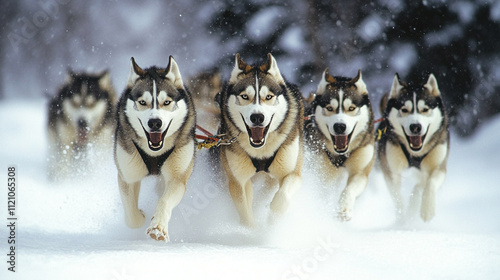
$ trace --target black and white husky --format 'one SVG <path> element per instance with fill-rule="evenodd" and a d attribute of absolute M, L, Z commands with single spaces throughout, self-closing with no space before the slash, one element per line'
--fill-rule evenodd
<path fill-rule="evenodd" d="M 294 86 L 285 81 L 281 74 L 276 61 L 272 55 L 268 54 L 267 62 L 259 66 L 247 65 L 237 53 L 234 67 L 229 81 L 225 86 L 221 94 L 219 102 L 221 109 L 221 132 L 226 134 L 229 139 L 235 139 L 233 144 L 219 147 L 222 165 L 228 178 L 229 190 L 242 222 L 245 226 L 253 226 L 255 222 L 253 211 L 253 184 L 252 179 L 258 174 L 262 174 L 266 179 L 270 187 L 279 186 L 270 205 L 272 212 L 278 214 L 286 212 L 293 194 L 300 188 L 302 181 L 301 173 L 303 160 L 303 118 L 304 112 L 302 96 L 299 90 Z"/>
<path fill-rule="evenodd" d="M 90 147 L 105 148 L 111 149 L 115 106 L 117 97 L 112 85 L 109 73 L 106 71 L 98 74 L 90 73 L 76 73 L 68 71 L 65 82 L 56 96 L 51 99 L 48 108 L 49 163 L 48 173 L 50 179 L 60 179 L 75 173 L 76 167 L 85 163 L 81 159 L 85 159 Z M 95 153 L 101 152 L 94 149 Z"/>
<path fill-rule="evenodd" d="M 326 68 L 323 74 L 316 93 L 308 110 L 308 119 L 305 124 L 306 142 L 314 156 L 313 164 L 315 170 L 319 170 L 319 175 L 324 184 L 332 184 L 332 182 L 339 182 L 343 175 L 347 175 L 347 183 L 340 197 L 338 205 L 338 218 L 343 222 L 351 219 L 356 198 L 363 192 L 367 185 L 369 175 L 375 159 L 374 136 L 374 124 L 373 113 L 367 89 L 360 70 L 355 78 L 347 78 L 338 76 L 332 77 Z"/>
<path fill-rule="evenodd" d="M 425 221 L 429 221 L 435 216 L 436 202 L 436 193 L 445 180 L 447 160 L 449 149 L 449 137 L 447 116 L 442 101 L 436 78 L 431 74 L 425 84 L 414 84 L 402 82 L 396 73 L 389 96 L 383 99 L 381 106 L 384 120 L 378 128 L 380 139 L 378 143 L 378 157 L 388 186 L 395 203 L 397 214 L 400 220 L 403 216 L 404 205 L 401 190 L 401 173 L 408 168 L 416 168 L 418 182 L 415 187 L 410 202 L 411 210 L 416 210 L 420 201 L 420 216 Z"/>
<path fill-rule="evenodd" d="M 130 74 L 126 88 L 119 101 L 117 112 L 117 125 L 115 137 L 115 162 L 118 169 L 118 182 L 125 213 L 126 224 L 130 227 L 135 228 L 141 227 L 145 221 L 145 215 L 138 207 L 138 200 L 141 181 L 145 176 L 152 175 L 159 176 L 164 186 L 164 192 L 158 202 L 147 233 L 152 239 L 168 241 L 168 224 L 172 213 L 172 209 L 177 206 L 185 193 L 187 181 L 193 169 L 195 148 L 195 142 L 194 135 L 196 118 L 192 99 L 190 93 L 184 86 L 177 63 L 171 55 L 167 68 L 151 67 L 143 70 L 135 62 L 132 57 Z"/>

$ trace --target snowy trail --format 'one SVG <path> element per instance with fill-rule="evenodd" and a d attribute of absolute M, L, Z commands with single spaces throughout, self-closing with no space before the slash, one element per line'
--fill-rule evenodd
<path fill-rule="evenodd" d="M 306 160 L 303 187 L 294 198 L 289 213 L 273 225 L 267 223 L 269 196 L 257 189 L 255 210 L 260 227 L 254 231 L 241 228 L 228 192 L 206 177 L 211 169 L 205 165 L 206 151 L 198 152 L 194 174 L 188 184 L 188 190 L 180 205 L 174 211 L 170 226 L 171 243 L 166 244 L 149 240 L 144 233 L 147 226 L 133 231 L 125 226 L 116 181 L 116 169 L 110 155 L 104 162 L 94 165 L 96 170 L 78 176 L 73 180 L 58 184 L 48 183 L 45 173 L 47 139 L 45 133 L 45 105 L 43 100 L 27 102 L 20 100 L 8 100 L 0 103 L 0 165 L 3 171 L 13 163 L 18 169 L 17 208 L 18 224 L 16 235 L 17 273 L 7 271 L 8 235 L 7 226 L 0 227 L 1 256 L 0 279 L 145 279 L 151 277 L 178 279 L 496 279 L 500 273 L 500 189 L 497 182 L 500 169 L 500 150 L 497 146 L 500 138 L 500 118 L 485 124 L 473 138 L 466 140 L 453 137 L 446 181 L 438 196 L 437 215 L 428 225 L 416 220 L 404 226 L 395 226 L 391 201 L 380 173 L 376 169 L 372 172 L 368 188 L 357 201 L 353 221 L 341 224 L 334 217 L 335 202 L 336 192 L 320 186 Z M 149 218 L 153 212 L 157 196 L 154 178 L 145 178 L 139 204 Z M 7 217 L 6 170 L 0 176 L 3 186 L 0 195 L 0 211 Z"/>

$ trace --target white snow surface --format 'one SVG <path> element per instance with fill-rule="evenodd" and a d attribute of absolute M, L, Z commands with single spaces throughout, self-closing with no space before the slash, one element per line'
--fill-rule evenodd
<path fill-rule="evenodd" d="M 157 278 L 162 279 L 498 279 L 500 272 L 500 191 L 499 183 L 500 159 L 499 139 L 500 117 L 483 125 L 475 136 L 465 140 L 452 136 L 447 178 L 439 193 L 437 201 L 437 216 L 429 223 L 424 223 L 418 218 L 403 225 L 396 225 L 391 200 L 380 171 L 373 169 L 368 187 L 356 203 L 353 220 L 343 224 L 335 218 L 335 208 L 339 189 L 320 185 L 315 175 L 314 159 L 308 156 L 304 165 L 303 186 L 294 197 L 289 212 L 273 223 L 268 222 L 270 196 L 257 187 L 254 206 L 259 225 L 256 230 L 240 227 L 236 211 L 226 188 L 211 176 L 207 150 L 197 152 L 195 170 L 187 185 L 188 190 L 181 203 L 174 211 L 169 230 L 171 243 L 152 241 L 145 233 L 146 225 L 140 229 L 130 229 L 125 224 L 116 178 L 117 173 L 110 150 L 103 153 L 108 159 L 91 162 L 93 170 L 75 168 L 75 177 L 60 183 L 51 183 L 46 177 L 47 140 L 46 131 L 46 100 L 7 99 L 0 104 L 0 183 L 0 210 L 4 225 L 0 227 L 0 279 L 105 279 L 128 280 Z M 7 167 L 12 165 L 17 167 L 16 242 L 16 273 L 7 270 L 8 239 L 7 216 Z M 158 195 L 155 177 L 147 177 L 143 182 L 139 204 L 150 220 Z"/>

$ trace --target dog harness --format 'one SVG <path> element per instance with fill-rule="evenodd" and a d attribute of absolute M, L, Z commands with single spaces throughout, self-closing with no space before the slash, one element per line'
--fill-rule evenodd
<path fill-rule="evenodd" d="M 150 176 L 151 175 L 159 175 L 161 170 L 161 168 L 172 152 L 174 150 L 175 146 L 163 154 L 159 156 L 155 157 L 149 155 L 144 151 L 133 141 L 131 142 L 133 142 L 148 170 Z"/>
<path fill-rule="evenodd" d="M 256 169 L 256 172 L 264 171 L 267 173 L 269 172 L 269 168 L 272 163 L 273 162 L 277 152 L 277 150 L 273 155 L 272 157 L 265 159 L 259 159 L 251 158 L 252 163 Z"/>
<path fill-rule="evenodd" d="M 348 157 L 344 155 L 335 156 L 331 154 L 328 150 L 325 150 L 326 153 L 330 161 L 335 167 L 340 168 L 338 167 L 343 167 L 345 162 L 346 161 Z"/>

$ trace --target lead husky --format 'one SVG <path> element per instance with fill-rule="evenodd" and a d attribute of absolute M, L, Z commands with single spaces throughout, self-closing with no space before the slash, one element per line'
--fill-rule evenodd
<path fill-rule="evenodd" d="M 306 122 L 306 141 L 315 157 L 315 168 L 321 170 L 320 177 L 326 184 L 336 180 L 343 174 L 348 174 L 347 184 L 340 197 L 339 204 L 338 218 L 342 221 L 347 221 L 351 219 L 355 200 L 364 190 L 368 182 L 368 177 L 374 162 L 375 155 L 374 142 L 374 127 L 372 106 L 369 99 L 368 92 L 360 70 L 355 78 L 332 77 L 326 68 L 323 74 L 316 93 L 308 112 L 309 118 Z"/>
<path fill-rule="evenodd" d="M 110 76 L 107 71 L 98 74 L 88 73 L 75 73 L 68 70 L 66 80 L 57 95 L 53 97 L 49 104 L 48 111 L 49 161 L 49 166 L 48 170 L 50 179 L 62 179 L 74 169 L 76 164 L 85 163 L 77 159 L 85 159 L 89 146 L 99 146 L 99 148 L 111 147 L 115 105 L 117 97 L 111 82 Z"/>
<path fill-rule="evenodd" d="M 170 56 L 169 65 L 165 68 L 152 67 L 143 70 L 131 58 L 131 70 L 126 88 L 119 101 L 117 116 L 117 127 L 115 137 L 115 160 L 118 170 L 118 182 L 125 213 L 126 224 L 130 227 L 135 228 L 141 227 L 145 221 L 145 215 L 138 207 L 138 199 L 141 180 L 148 175 L 157 175 L 164 186 L 164 193 L 160 198 L 147 233 L 152 239 L 168 241 L 168 224 L 173 208 L 178 205 L 185 192 L 187 181 L 193 169 L 195 144 L 194 136 L 195 126 L 195 113 L 191 96 L 184 86 L 178 66 L 174 59 Z"/>
<path fill-rule="evenodd" d="M 396 207 L 398 219 L 402 219 L 403 209 L 403 201 L 401 193 L 401 174 L 403 170 L 413 167 L 417 169 L 419 181 L 415 187 L 410 204 L 412 209 L 417 207 L 420 198 L 421 200 L 420 216 L 425 221 L 430 221 L 435 215 L 436 192 L 444 182 L 449 148 L 449 138 L 447 118 L 436 79 L 432 73 L 424 85 L 416 85 L 402 82 L 397 73 L 394 78 L 389 97 L 382 100 L 381 107 L 384 120 L 379 127 L 381 135 L 378 145 L 378 155 L 385 178 Z"/>
<path fill-rule="evenodd" d="M 302 96 L 298 89 L 284 80 L 273 56 L 269 53 L 267 62 L 260 66 L 247 65 L 237 53 L 229 82 L 225 86 L 220 97 L 221 113 L 221 131 L 226 134 L 229 139 L 235 137 L 236 141 L 232 144 L 227 146 L 221 146 L 221 159 L 223 167 L 228 177 L 230 193 L 240 216 L 242 224 L 249 226 L 255 225 L 252 207 L 253 197 L 253 186 L 252 179 L 258 173 L 267 175 L 267 183 L 274 185 L 279 184 L 279 188 L 272 201 L 270 206 L 273 213 L 282 213 L 287 210 L 291 197 L 302 184 L 301 170 L 303 161 L 303 105 Z"/>

